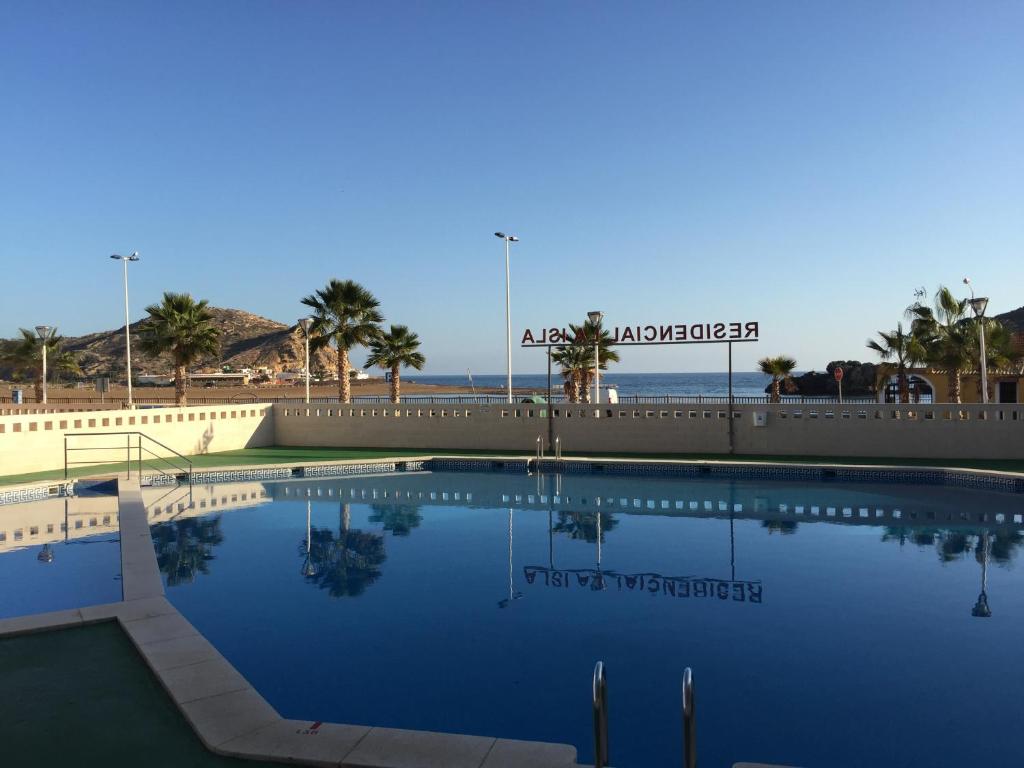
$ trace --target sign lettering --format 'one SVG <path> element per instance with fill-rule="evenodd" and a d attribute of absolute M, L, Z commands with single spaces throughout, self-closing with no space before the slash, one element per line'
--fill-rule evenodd
<path fill-rule="evenodd" d="M 693 323 L 630 325 L 607 328 L 614 345 L 642 345 L 741 342 L 757 342 L 759 335 L 759 322 L 755 321 L 736 322 Z M 521 338 L 521 347 L 546 346 L 573 343 L 584 343 L 591 341 L 580 331 L 575 337 L 569 328 L 553 326 L 537 329 L 525 328 Z"/>

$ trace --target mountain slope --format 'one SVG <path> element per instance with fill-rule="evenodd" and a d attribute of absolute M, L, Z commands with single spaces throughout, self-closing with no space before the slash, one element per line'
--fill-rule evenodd
<path fill-rule="evenodd" d="M 220 370 L 221 366 L 228 365 L 235 369 L 266 366 L 277 371 L 302 368 L 304 364 L 304 335 L 298 326 L 289 326 L 242 310 L 210 307 L 214 325 L 221 331 L 221 354 L 201 360 L 194 370 Z M 65 348 L 78 353 L 80 365 L 87 377 L 111 373 L 124 375 L 124 327 L 117 330 L 90 334 L 79 337 L 68 337 Z M 137 342 L 142 321 L 131 324 L 134 375 L 146 373 L 158 374 L 171 372 L 172 364 L 168 355 L 154 359 L 142 355 Z M 315 355 L 311 367 L 315 372 L 319 366 L 333 373 L 336 366 L 336 355 L 333 350 L 325 349 Z"/>

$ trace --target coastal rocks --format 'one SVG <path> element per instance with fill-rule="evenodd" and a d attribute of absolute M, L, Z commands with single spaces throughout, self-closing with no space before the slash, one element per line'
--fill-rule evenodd
<path fill-rule="evenodd" d="M 835 367 L 842 367 L 844 372 L 842 387 L 844 396 L 857 397 L 865 397 L 874 396 L 876 378 L 878 374 L 878 366 L 873 363 L 862 363 L 858 361 L 831 361 L 824 372 L 811 371 L 791 378 L 792 384 L 783 387 L 783 394 L 788 395 L 817 396 L 838 396 L 838 386 L 834 376 Z M 772 392 L 770 383 L 765 389 L 766 394 Z"/>

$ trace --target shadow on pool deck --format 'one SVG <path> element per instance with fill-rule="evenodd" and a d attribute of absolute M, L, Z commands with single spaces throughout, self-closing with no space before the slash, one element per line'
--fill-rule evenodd
<path fill-rule="evenodd" d="M 100 624 L 0 639 L 0 742 L 3 746 L 0 761 L 4 766 L 145 766 L 149 768 L 202 768 L 217 766 L 265 766 L 278 765 L 221 757 L 206 750 L 115 621 Z"/>

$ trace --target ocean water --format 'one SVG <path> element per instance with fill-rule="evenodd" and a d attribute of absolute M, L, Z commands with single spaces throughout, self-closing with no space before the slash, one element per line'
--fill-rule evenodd
<path fill-rule="evenodd" d="M 601 376 L 602 387 L 615 386 L 620 396 L 640 395 L 645 396 L 667 395 L 680 396 L 728 396 L 728 374 L 723 372 L 693 373 L 655 373 L 635 374 L 610 372 Z M 758 372 L 733 372 L 733 396 L 763 396 L 771 378 Z M 450 387 L 452 393 L 472 392 L 469 377 L 465 375 L 413 375 L 402 378 L 406 381 Z M 513 388 L 526 389 L 542 393 L 547 391 L 547 374 L 513 374 Z M 506 376 L 502 374 L 472 374 L 472 384 L 478 388 L 503 388 L 506 384 Z M 553 389 L 560 391 L 561 380 L 556 371 L 552 378 Z"/>

